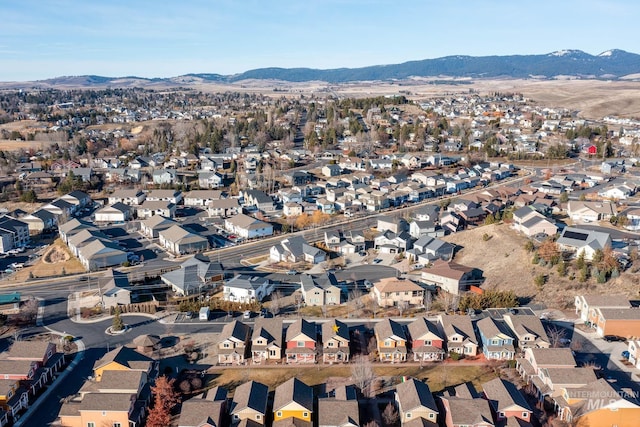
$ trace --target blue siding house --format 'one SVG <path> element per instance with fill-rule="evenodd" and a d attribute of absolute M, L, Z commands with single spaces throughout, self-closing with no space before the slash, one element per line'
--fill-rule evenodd
<path fill-rule="evenodd" d="M 503 324 L 490 317 L 486 317 L 477 322 L 476 325 L 481 341 L 482 348 L 484 356 L 489 360 L 511 360 L 515 358 L 514 338 L 507 332 L 508 328 Z"/>

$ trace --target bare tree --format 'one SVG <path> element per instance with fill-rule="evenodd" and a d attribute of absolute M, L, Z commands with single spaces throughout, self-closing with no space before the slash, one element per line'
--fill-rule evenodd
<path fill-rule="evenodd" d="M 372 365 L 368 357 L 362 355 L 358 355 L 353 358 L 353 362 L 351 365 L 351 376 L 356 386 L 359 387 L 365 397 L 370 397 L 371 389 L 371 385 L 375 377 Z"/>
<path fill-rule="evenodd" d="M 553 326 L 548 329 L 547 334 L 549 338 L 551 347 L 556 348 L 561 347 L 565 339 L 566 334 L 564 329 L 561 329 L 555 326 Z"/>
<path fill-rule="evenodd" d="M 277 315 L 282 307 L 283 303 L 283 297 L 281 292 L 280 291 L 276 291 L 271 294 L 270 304 L 269 307 L 271 312 L 274 316 Z"/>
<path fill-rule="evenodd" d="M 398 312 L 401 317 L 403 314 L 407 309 L 409 305 L 407 301 L 399 301 L 397 305 Z"/>
<path fill-rule="evenodd" d="M 387 426 L 392 426 L 398 423 L 399 419 L 399 414 L 393 403 L 389 402 L 382 413 L 382 417 L 384 422 Z"/>
<path fill-rule="evenodd" d="M 433 299 L 431 291 L 427 290 L 425 291 L 424 302 L 425 312 L 430 312 L 432 304 L 432 299 Z"/>

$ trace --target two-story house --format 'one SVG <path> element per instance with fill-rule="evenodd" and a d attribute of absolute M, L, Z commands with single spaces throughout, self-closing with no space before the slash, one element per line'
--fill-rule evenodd
<path fill-rule="evenodd" d="M 542 323 L 538 316 L 531 314 L 516 314 L 508 313 L 503 315 L 504 323 L 508 326 L 517 346 L 521 351 L 527 348 L 547 348 L 551 345 L 550 340 Z"/>
<path fill-rule="evenodd" d="M 273 427 L 288 427 L 293 423 L 298 427 L 312 427 L 312 418 L 314 406 L 314 397 L 312 388 L 296 378 L 292 378 L 275 388 L 273 406 Z"/>
<path fill-rule="evenodd" d="M 444 359 L 444 341 L 440 331 L 437 325 L 423 317 L 419 317 L 408 325 L 408 330 L 410 339 L 411 349 L 414 361 L 439 361 Z"/>
<path fill-rule="evenodd" d="M 446 339 L 446 351 L 451 352 L 466 356 L 476 356 L 479 345 L 470 316 L 454 315 L 449 315 L 443 314 L 438 317 L 438 321 Z"/>
<path fill-rule="evenodd" d="M 251 345 L 252 359 L 253 363 L 259 363 L 270 360 L 279 361 L 283 358 L 283 335 L 284 335 L 282 318 L 271 318 L 261 317 L 256 320 L 251 339 Z"/>
<path fill-rule="evenodd" d="M 268 387 L 265 385 L 256 381 L 250 381 L 238 386 L 235 391 L 229 407 L 229 412 L 233 426 L 244 420 L 255 422 L 260 425 L 264 425 L 267 414 L 268 394 Z"/>
<path fill-rule="evenodd" d="M 349 327 L 344 323 L 336 319 L 333 319 L 322 324 L 323 363 L 345 363 L 349 361 L 350 357 L 350 340 Z"/>
<path fill-rule="evenodd" d="M 375 324 L 374 328 L 374 332 L 377 344 L 378 356 L 379 360 L 383 362 L 404 362 L 407 358 L 407 337 L 401 324 L 390 319 L 385 319 Z"/>
<path fill-rule="evenodd" d="M 497 378 L 488 382 L 482 384 L 483 393 L 485 397 L 490 403 L 494 415 L 499 422 L 505 422 L 509 418 L 517 418 L 526 422 L 531 422 L 532 410 L 524 397 L 514 384 L 501 378 Z"/>
<path fill-rule="evenodd" d="M 432 394 L 427 384 L 418 380 L 412 378 L 397 384 L 394 397 L 398 407 L 401 425 L 405 426 L 410 425 L 416 425 L 412 421 L 422 419 L 423 423 L 417 425 L 437 425 L 439 411 Z M 423 424 L 425 421 L 429 424 Z"/>
<path fill-rule="evenodd" d="M 373 285 L 373 294 L 379 306 L 384 307 L 388 307 L 397 306 L 402 304 L 406 306 L 423 304 L 424 298 L 424 289 L 419 285 L 407 279 L 400 279 L 393 277 L 381 279 Z"/>
<path fill-rule="evenodd" d="M 314 278 L 306 274 L 301 275 L 300 278 L 302 296 L 304 303 L 308 306 L 314 306 L 337 305 L 341 303 L 341 289 L 338 285 L 338 282 L 334 274 L 330 273 Z"/>
<path fill-rule="evenodd" d="M 602 295 L 579 295 L 575 297 L 575 311 L 583 322 L 590 324 L 596 324 L 597 320 L 596 308 L 615 308 L 622 309 L 631 307 L 628 297 L 622 294 L 606 294 Z"/>
<path fill-rule="evenodd" d="M 244 363 L 247 354 L 251 328 L 240 321 L 236 320 L 225 325 L 222 330 L 218 339 L 218 363 L 223 364 L 240 364 Z"/>
<path fill-rule="evenodd" d="M 315 322 L 310 322 L 301 318 L 288 327 L 285 335 L 286 347 L 285 351 L 287 363 L 315 363 L 317 351 L 317 335 Z"/>
<path fill-rule="evenodd" d="M 483 354 L 487 359 L 500 360 L 509 360 L 515 357 L 514 339 L 509 333 L 508 328 L 500 321 L 495 320 L 489 316 L 477 321 L 476 325 L 482 345 Z"/>

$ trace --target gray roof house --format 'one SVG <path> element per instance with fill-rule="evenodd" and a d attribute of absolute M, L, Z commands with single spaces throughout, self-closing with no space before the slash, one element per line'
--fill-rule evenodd
<path fill-rule="evenodd" d="M 427 384 L 412 378 L 401 383 L 396 386 L 395 399 L 397 403 L 401 424 L 405 426 L 416 419 L 422 418 L 436 426 L 439 411 L 432 394 Z"/>
<path fill-rule="evenodd" d="M 562 232 L 556 243 L 562 251 L 573 252 L 578 256 L 582 253 L 584 253 L 585 260 L 590 261 L 597 250 L 603 250 L 608 246 L 610 247 L 612 242 L 609 233 L 572 227 L 565 227 Z"/>
<path fill-rule="evenodd" d="M 307 306 L 320 306 L 341 304 L 341 289 L 338 285 L 338 282 L 333 273 L 326 273 L 326 275 L 315 278 L 307 274 L 302 274 L 300 277 L 301 289 L 303 300 Z"/>
<path fill-rule="evenodd" d="M 279 244 L 274 245 L 270 250 L 270 257 L 272 261 L 277 262 L 283 261 L 288 262 L 299 262 L 303 261 L 315 264 L 325 261 L 327 255 L 323 250 L 308 244 L 304 237 L 300 236 L 294 236 L 282 240 Z"/>
<path fill-rule="evenodd" d="M 200 252 L 208 249 L 208 242 L 207 238 L 195 233 L 194 233 L 179 225 L 173 225 L 173 226 L 163 231 L 159 232 L 159 244 L 173 254 L 180 255 L 190 253 Z"/>
<path fill-rule="evenodd" d="M 251 350 L 253 363 L 260 363 L 264 360 L 278 360 L 282 359 L 284 352 L 283 341 L 284 337 L 283 318 L 272 318 L 260 317 L 256 319 L 251 339 Z"/>
<path fill-rule="evenodd" d="M 238 302 L 251 302 L 256 301 L 260 302 L 273 291 L 274 284 L 268 279 L 263 277 L 244 274 L 240 274 L 235 276 L 224 284 L 223 297 L 224 300 Z"/>
<path fill-rule="evenodd" d="M 261 425 L 265 424 L 265 419 L 267 415 L 268 391 L 268 387 L 265 385 L 256 381 L 250 381 L 240 385 L 235 389 L 234 396 L 229 406 L 229 413 L 231 417 L 232 426 L 245 419 L 253 421 Z"/>

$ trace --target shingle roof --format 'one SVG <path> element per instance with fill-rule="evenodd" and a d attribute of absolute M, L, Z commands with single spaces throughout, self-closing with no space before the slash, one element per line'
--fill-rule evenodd
<path fill-rule="evenodd" d="M 316 342 L 316 326 L 315 322 L 310 322 L 302 318 L 292 324 L 287 328 L 286 335 L 286 341 L 293 340 L 297 335 L 303 334 L 311 340 Z"/>
<path fill-rule="evenodd" d="M 513 383 L 499 378 L 498 378 L 482 384 L 482 387 L 485 395 L 496 411 L 502 411 L 506 408 L 511 408 L 516 405 L 525 410 L 531 411 L 530 407 L 522 394 Z"/>
<path fill-rule="evenodd" d="M 230 407 L 230 413 L 233 414 L 248 408 L 256 411 L 262 414 L 266 414 L 268 398 L 268 387 L 261 383 L 254 381 L 250 381 L 237 387 Z"/>
<path fill-rule="evenodd" d="M 403 412 L 410 411 L 422 407 L 427 408 L 437 413 L 438 411 L 434 398 L 427 384 L 417 380 L 414 378 L 413 378 L 401 383 L 396 386 L 396 397 Z"/>
<path fill-rule="evenodd" d="M 403 328 L 401 324 L 390 319 L 385 319 L 375 324 L 377 325 L 374 326 L 375 331 L 380 339 L 384 339 L 395 336 L 402 340 L 407 340 L 406 335 Z"/>
<path fill-rule="evenodd" d="M 296 378 L 291 378 L 291 379 L 280 385 L 275 389 L 273 408 L 274 412 L 284 407 L 294 401 L 310 411 L 313 411 L 313 390 L 312 388 Z"/>

